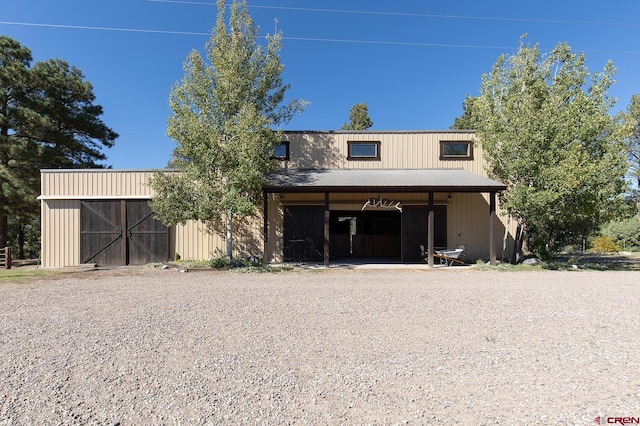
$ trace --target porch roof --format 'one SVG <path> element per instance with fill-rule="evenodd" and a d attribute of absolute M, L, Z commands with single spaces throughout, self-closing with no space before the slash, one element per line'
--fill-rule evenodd
<path fill-rule="evenodd" d="M 264 191 L 270 193 L 279 192 L 365 192 L 374 191 L 397 192 L 496 192 L 506 190 L 506 185 L 499 182 L 462 169 L 353 169 L 319 170 L 285 170 L 269 174 L 263 186 Z"/>

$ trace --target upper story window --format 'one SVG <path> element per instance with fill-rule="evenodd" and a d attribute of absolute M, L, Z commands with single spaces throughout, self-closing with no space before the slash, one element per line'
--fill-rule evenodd
<path fill-rule="evenodd" d="M 470 141 L 440 141 L 440 160 L 473 160 L 473 143 Z"/>
<path fill-rule="evenodd" d="M 280 160 L 285 161 L 290 159 L 289 154 L 289 142 L 287 141 L 283 141 L 278 145 L 274 147 L 272 158 Z"/>
<path fill-rule="evenodd" d="M 381 141 L 348 141 L 348 155 L 347 159 L 349 160 L 380 161 L 380 149 Z"/>

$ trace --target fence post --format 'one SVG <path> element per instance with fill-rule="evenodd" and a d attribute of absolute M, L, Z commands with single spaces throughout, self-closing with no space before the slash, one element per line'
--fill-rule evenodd
<path fill-rule="evenodd" d="M 4 249 L 0 249 L 0 253 L 4 255 L 0 257 L 0 265 L 1 267 L 3 262 L 6 269 L 11 269 L 11 262 L 12 264 L 11 255 L 11 251 L 10 247 L 5 247 Z"/>

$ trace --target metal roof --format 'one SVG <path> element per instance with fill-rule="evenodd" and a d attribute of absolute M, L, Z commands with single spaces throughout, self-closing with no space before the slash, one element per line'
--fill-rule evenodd
<path fill-rule="evenodd" d="M 462 169 L 422 169 L 418 170 L 360 169 L 339 169 L 337 170 L 287 170 L 269 174 L 262 190 L 268 192 L 366 192 L 370 191 L 401 192 L 495 192 L 505 190 L 507 185 Z"/>

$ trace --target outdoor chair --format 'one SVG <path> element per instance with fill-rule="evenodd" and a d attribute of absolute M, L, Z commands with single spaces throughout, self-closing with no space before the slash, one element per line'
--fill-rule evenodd
<path fill-rule="evenodd" d="M 434 257 L 438 258 L 441 264 L 448 266 L 452 266 L 454 263 L 463 265 L 465 264 L 463 260 L 465 255 L 466 249 L 464 245 L 460 245 L 457 249 L 451 249 L 435 250 Z M 424 245 L 420 245 L 421 253 L 423 260 L 427 260 L 428 253 L 426 253 Z"/>

